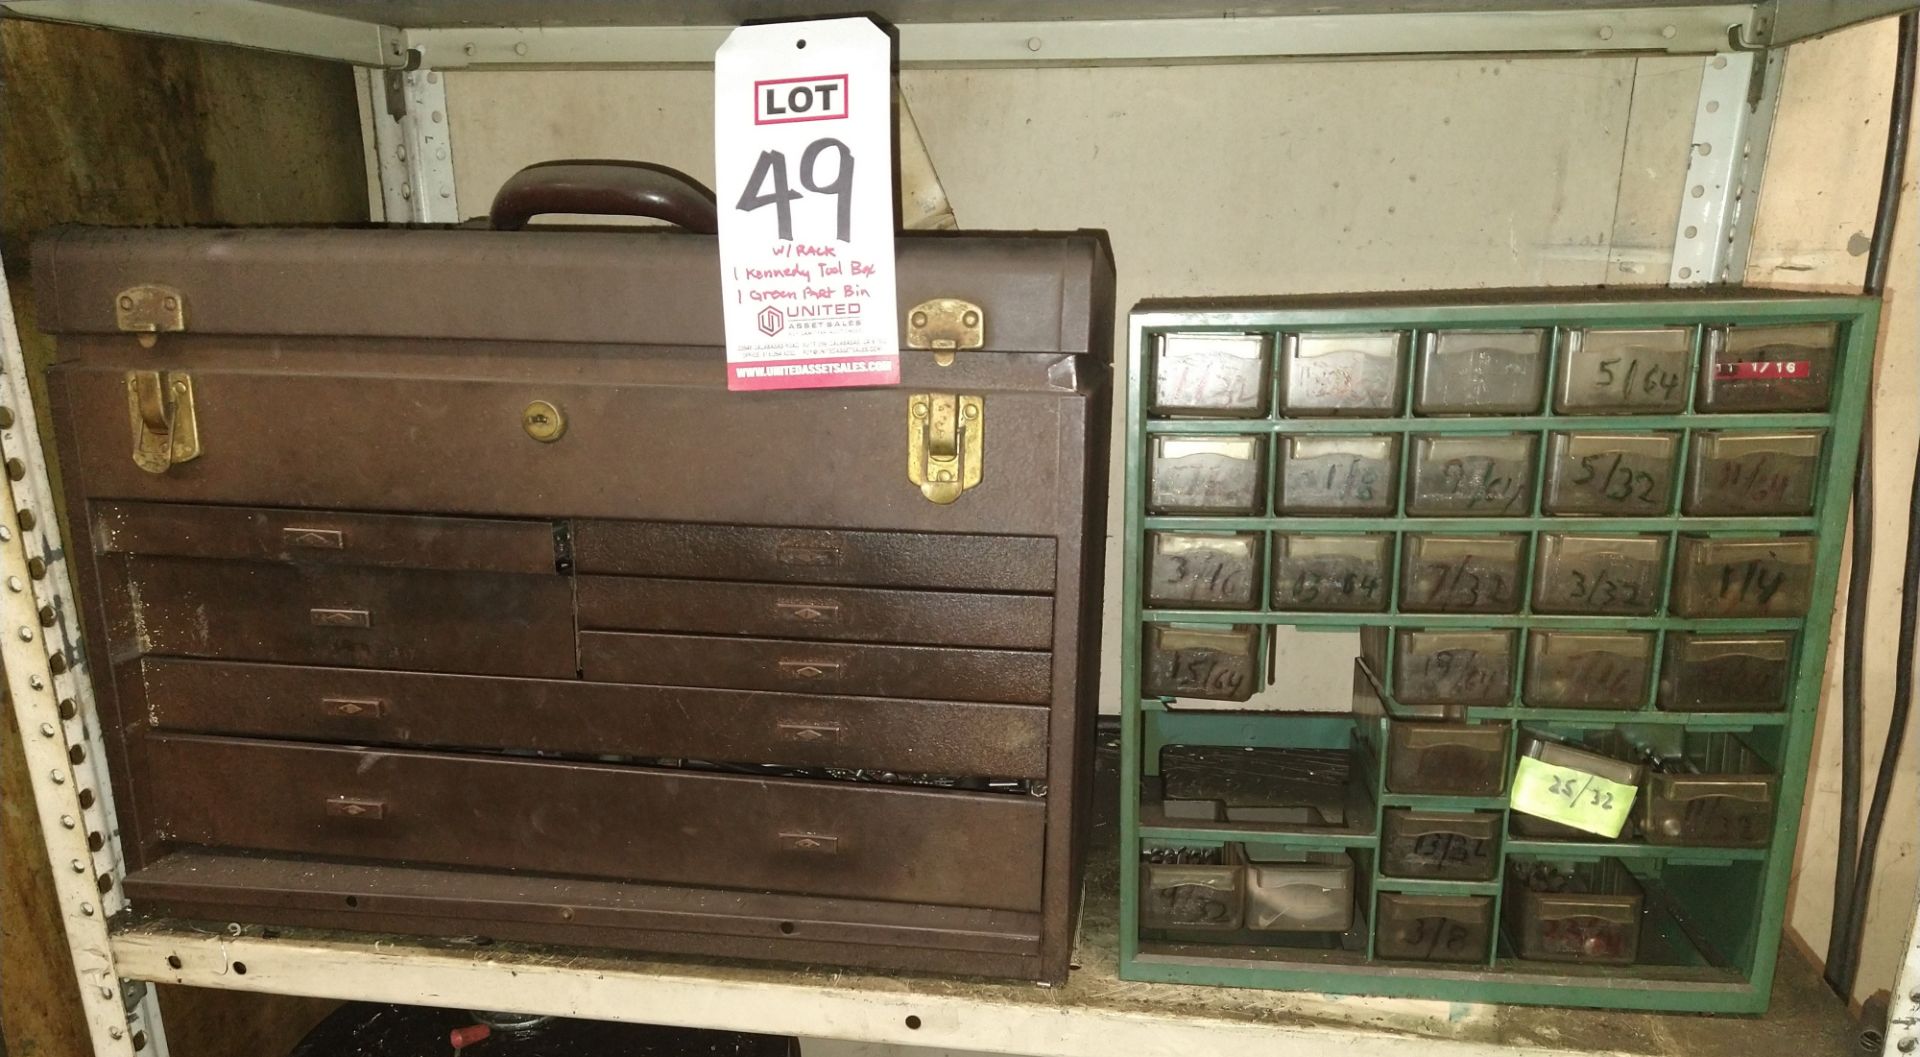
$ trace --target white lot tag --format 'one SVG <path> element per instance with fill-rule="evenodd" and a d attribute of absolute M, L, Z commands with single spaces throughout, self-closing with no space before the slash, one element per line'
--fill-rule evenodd
<path fill-rule="evenodd" d="M 741 26 L 720 46 L 715 59 L 715 145 L 720 249 L 729 389 L 745 390 L 885 385 L 899 382 L 894 236 L 890 40 L 878 26 L 863 17 Z"/>

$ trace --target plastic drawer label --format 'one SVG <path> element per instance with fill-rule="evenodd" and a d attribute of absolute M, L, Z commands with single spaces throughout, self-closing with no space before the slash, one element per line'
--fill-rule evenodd
<path fill-rule="evenodd" d="M 1504 767 L 1508 728 L 1497 724 L 1481 725 L 1394 720 L 1389 723 L 1387 788 L 1396 793 L 1473 796 L 1498 794 L 1505 785 Z"/>
<path fill-rule="evenodd" d="M 1384 835 L 1381 847 L 1381 871 L 1385 876 L 1458 880 L 1490 880 L 1498 865 L 1500 814 L 1487 812 L 1449 813 L 1390 807 L 1384 813 Z"/>
<path fill-rule="evenodd" d="M 1146 628 L 1143 650 L 1142 692 L 1150 696 L 1245 701 L 1257 690 L 1258 627 L 1253 625 L 1205 626 L 1154 624 Z"/>
<path fill-rule="evenodd" d="M 1389 589 L 1390 548 L 1392 539 L 1390 534 L 1332 535 L 1279 534 L 1274 537 L 1273 558 L 1272 608 L 1276 610 L 1377 612 L 1386 609 Z"/>
<path fill-rule="evenodd" d="M 1521 569 L 1527 541 L 1524 535 L 1445 536 L 1421 534 L 1406 535 L 1401 570 L 1401 607 L 1404 612 L 1517 613 L 1521 594 Z"/>
<path fill-rule="evenodd" d="M 1153 438 L 1150 452 L 1148 509 L 1155 514 L 1231 515 L 1254 516 L 1265 512 L 1265 439 L 1260 437 L 1158 435 Z"/>
<path fill-rule="evenodd" d="M 1375 952 L 1383 959 L 1459 962 L 1481 962 L 1489 956 L 1492 931 L 1492 898 L 1481 896 L 1434 896 L 1387 892 L 1379 894 Z"/>
<path fill-rule="evenodd" d="M 1533 631 L 1529 633 L 1527 668 L 1522 697 L 1527 706 L 1545 708 L 1637 709 L 1647 701 L 1652 670 L 1654 638 L 1652 632 L 1572 631 Z"/>
<path fill-rule="evenodd" d="M 1769 539 L 1718 539 L 1681 535 L 1678 542 L 1670 607 L 1676 615 L 1692 618 L 1797 617 L 1808 613 L 1817 545 L 1814 536 L 1791 536 Z"/>
<path fill-rule="evenodd" d="M 1285 437 L 1281 440 L 1280 496 L 1277 505 L 1283 514 L 1380 515 L 1393 513 L 1397 475 L 1398 437 L 1368 434 L 1355 436 Z"/>
<path fill-rule="evenodd" d="M 1711 635 L 1671 631 L 1667 639 L 1659 700 L 1660 708 L 1671 711 L 1778 711 L 1786 705 L 1795 639 L 1791 632 L 1738 635 Z"/>
<path fill-rule="evenodd" d="M 1646 535 L 1620 536 L 1592 536 L 1545 533 L 1540 537 L 1534 588 L 1534 611 L 1545 614 L 1652 615 L 1658 607 L 1661 583 L 1665 575 L 1666 537 Z"/>
<path fill-rule="evenodd" d="M 1495 706 L 1506 704 L 1510 696 L 1514 653 L 1513 631 L 1403 629 L 1398 632 L 1393 683 L 1395 700 L 1408 705 Z"/>
<path fill-rule="evenodd" d="M 1665 515 L 1670 509 L 1678 441 L 1676 433 L 1554 433 L 1550 441 L 1546 489 L 1542 506 L 1546 513 L 1564 515 L 1652 517 Z"/>
<path fill-rule="evenodd" d="M 1404 331 L 1358 333 L 1298 333 L 1284 337 L 1281 381 L 1283 412 L 1290 416 L 1384 416 L 1400 411 L 1406 340 Z"/>
<path fill-rule="evenodd" d="M 1165 416 L 1210 415 L 1228 417 L 1260 418 L 1267 413 L 1272 340 L 1264 334 L 1186 333 L 1161 335 L 1154 350 L 1150 412 Z"/>
<path fill-rule="evenodd" d="M 1686 407 L 1692 328 L 1672 327 L 1638 330 L 1581 330 L 1568 333 L 1559 360 L 1554 409 L 1562 413 L 1622 414 L 1657 414 L 1681 412 Z"/>
<path fill-rule="evenodd" d="M 1149 861 L 1141 865 L 1142 880 L 1141 925 L 1147 928 L 1200 931 L 1234 931 L 1242 927 L 1244 872 L 1236 845 L 1217 849 L 1156 851 L 1147 853 Z M 1151 861 L 1158 857 L 1169 861 Z"/>
<path fill-rule="evenodd" d="M 1415 516 L 1525 516 L 1531 514 L 1537 436 L 1530 434 L 1498 434 L 1494 435 L 1420 435 L 1412 440 L 1414 465 L 1409 480 L 1407 514 Z"/>
<path fill-rule="evenodd" d="M 1766 326 L 1743 325 L 1709 329 L 1698 385 L 1696 409 L 1706 413 L 1820 411 L 1829 405 L 1833 361 L 1839 327 L 1832 323 L 1806 325 Z"/>
<path fill-rule="evenodd" d="M 1261 535 L 1254 533 L 1213 534 L 1157 532 L 1148 535 L 1149 564 L 1145 602 L 1151 606 L 1175 608 L 1252 609 L 1259 605 Z"/>
<path fill-rule="evenodd" d="M 1770 433 L 1699 431 L 1693 435 L 1691 463 L 1686 490 L 1685 513 L 1696 516 L 1801 516 L 1811 511 L 1824 434 L 1821 430 Z"/>
<path fill-rule="evenodd" d="M 1424 338 L 1418 366 L 1414 410 L 1419 415 L 1520 415 L 1536 413 L 1541 407 L 1545 381 L 1545 330 L 1534 329 L 1504 332 L 1444 331 L 1429 333 Z"/>

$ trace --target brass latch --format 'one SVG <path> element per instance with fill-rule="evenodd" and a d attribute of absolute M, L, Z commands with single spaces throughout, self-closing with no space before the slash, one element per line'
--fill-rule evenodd
<path fill-rule="evenodd" d="M 938 504 L 949 504 L 958 499 L 962 492 L 979 484 L 983 473 L 984 402 L 981 396 L 929 393 L 922 393 L 909 396 L 908 476 L 928 500 Z"/>
<path fill-rule="evenodd" d="M 151 348 L 156 344 L 159 333 L 185 331 L 184 297 L 178 290 L 157 284 L 143 284 L 122 290 L 115 298 L 115 316 L 118 330 L 137 333 L 142 347 Z"/>
<path fill-rule="evenodd" d="M 138 370 L 127 372 L 126 381 L 133 438 L 133 462 L 142 469 L 152 473 L 165 473 L 173 465 L 189 461 L 201 455 L 191 377 L 187 373 Z"/>
<path fill-rule="evenodd" d="M 951 365 L 954 360 L 953 351 L 959 349 L 977 349 L 984 346 L 984 314 L 979 306 L 963 300 L 951 298 L 940 298 L 924 302 L 914 307 L 908 314 L 907 345 L 909 349 L 930 349 L 936 351 L 936 363 L 941 366 Z"/>

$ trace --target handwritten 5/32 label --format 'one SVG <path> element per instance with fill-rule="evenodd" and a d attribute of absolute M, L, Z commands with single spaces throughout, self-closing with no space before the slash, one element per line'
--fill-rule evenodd
<path fill-rule="evenodd" d="M 1509 806 L 1514 810 L 1610 839 L 1617 838 L 1625 826 L 1638 791 L 1636 786 L 1620 783 L 1570 767 L 1557 767 L 1530 756 L 1520 758 L 1513 780 Z"/>

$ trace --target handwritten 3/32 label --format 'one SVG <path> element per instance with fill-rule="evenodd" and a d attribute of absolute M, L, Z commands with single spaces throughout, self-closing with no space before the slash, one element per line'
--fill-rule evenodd
<path fill-rule="evenodd" d="M 750 390 L 898 384 L 899 364 L 893 223 L 891 42 L 878 26 L 864 18 L 848 18 L 744 26 L 732 32 L 715 57 L 715 148 L 723 309 L 730 390 Z"/>
<path fill-rule="evenodd" d="M 1611 839 L 1617 838 L 1625 826 L 1638 790 L 1636 786 L 1617 782 L 1573 768 L 1548 764 L 1529 755 L 1520 759 L 1513 780 L 1509 806 L 1514 810 Z"/>

